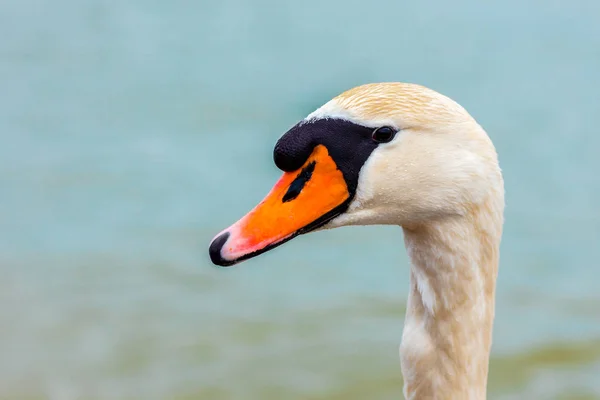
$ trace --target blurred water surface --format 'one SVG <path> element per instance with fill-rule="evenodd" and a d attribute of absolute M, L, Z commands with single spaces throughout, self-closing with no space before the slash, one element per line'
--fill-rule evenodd
<path fill-rule="evenodd" d="M 233 0 L 216 1 L 5 0 L 0 3 L 0 300 L 0 399 L 394 399 L 402 397 L 398 355 L 408 283 L 408 264 L 399 227 L 347 228 L 305 236 L 232 270 L 212 268 L 206 252 L 211 237 L 253 207 L 279 175 L 270 158 L 275 140 L 295 122 L 339 92 L 364 82 L 405 81 L 427 85 L 461 102 L 487 130 L 497 146 L 506 182 L 507 202 L 489 390 L 491 399 L 600 399 L 600 264 L 600 168 L 598 127 L 600 79 L 600 1 L 503 1 L 494 5 L 475 1 L 400 2 Z"/>

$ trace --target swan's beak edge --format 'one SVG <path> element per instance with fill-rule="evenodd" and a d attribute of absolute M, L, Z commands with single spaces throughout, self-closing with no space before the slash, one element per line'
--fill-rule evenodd
<path fill-rule="evenodd" d="M 255 208 L 233 225 L 220 233 L 212 241 L 208 250 L 212 263 L 221 266 L 230 266 L 263 253 L 282 244 L 300 234 L 308 232 L 322 226 L 345 210 L 350 196 L 344 177 L 324 145 L 318 145 L 302 167 L 296 171 L 285 172 L 266 197 Z"/>

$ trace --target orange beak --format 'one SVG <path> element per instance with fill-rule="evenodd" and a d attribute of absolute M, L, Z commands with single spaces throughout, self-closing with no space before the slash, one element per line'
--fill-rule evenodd
<path fill-rule="evenodd" d="M 284 173 L 263 201 L 240 220 L 214 238 L 210 246 L 209 253 L 214 264 L 228 266 L 255 256 L 286 242 L 296 236 L 318 228 L 339 214 L 350 196 L 346 182 L 342 173 L 324 145 L 318 145 L 301 168 L 296 171 Z"/>

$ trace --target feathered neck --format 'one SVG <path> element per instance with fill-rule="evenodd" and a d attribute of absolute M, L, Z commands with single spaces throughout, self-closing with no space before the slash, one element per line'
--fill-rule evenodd
<path fill-rule="evenodd" d="M 405 382 L 404 391 L 406 399 L 451 399 L 480 400 L 485 399 L 494 314 L 496 280 L 498 268 L 500 239 L 502 231 L 503 197 L 500 193 L 464 216 L 404 227 L 405 243 L 411 262 L 409 295 L 406 319 L 400 351 L 402 369 Z"/>

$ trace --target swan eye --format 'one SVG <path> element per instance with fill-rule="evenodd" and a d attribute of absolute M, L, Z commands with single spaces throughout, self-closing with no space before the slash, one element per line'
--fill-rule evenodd
<path fill-rule="evenodd" d="M 372 139 L 377 142 L 382 143 L 386 143 L 391 141 L 394 137 L 396 133 L 396 131 L 389 127 L 386 126 L 375 129 L 372 134 Z"/>

